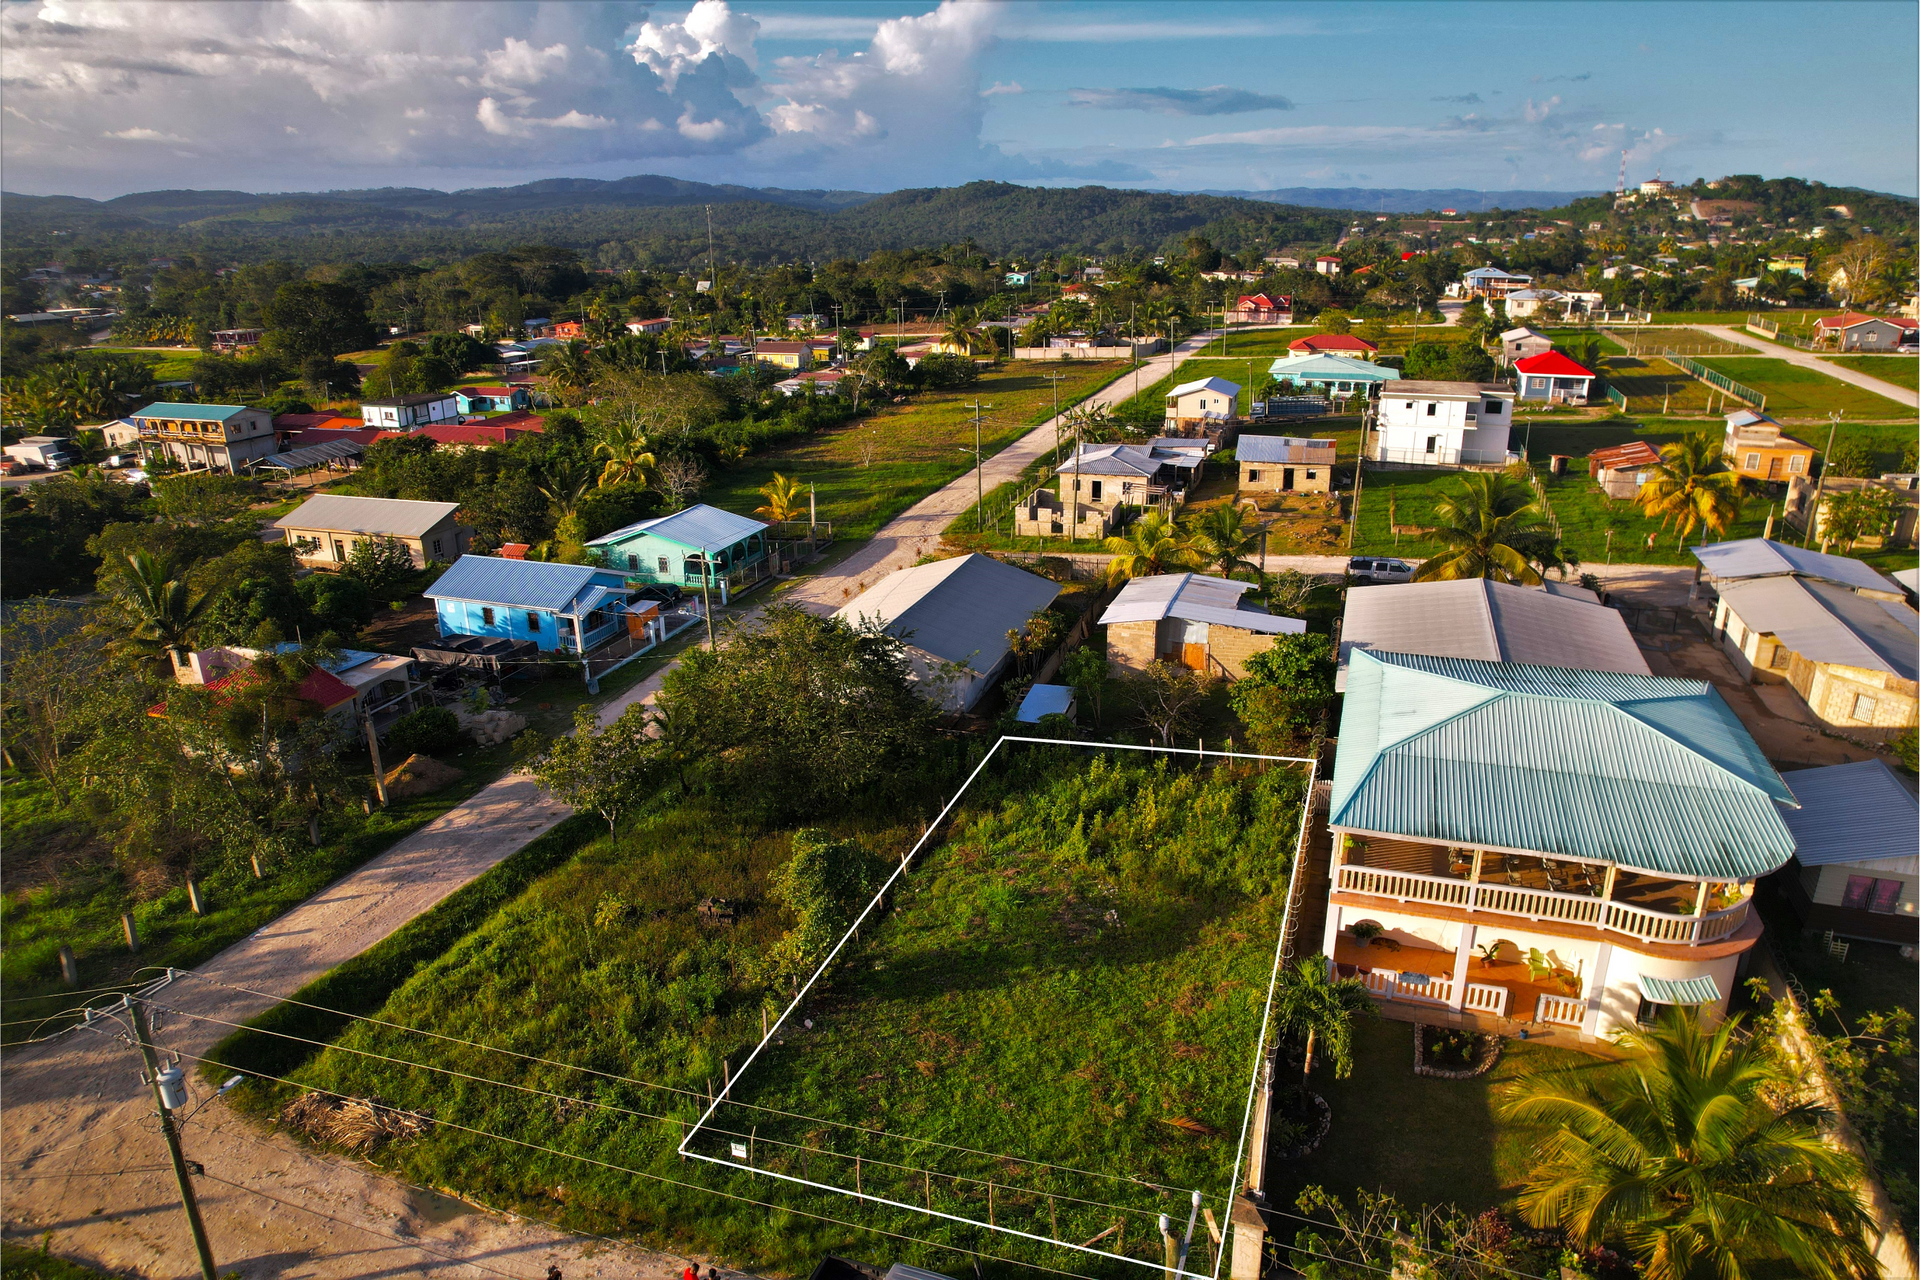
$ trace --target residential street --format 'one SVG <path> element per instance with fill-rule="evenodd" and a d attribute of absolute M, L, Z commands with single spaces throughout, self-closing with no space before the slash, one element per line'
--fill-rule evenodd
<path fill-rule="evenodd" d="M 1843 367 L 1803 350 L 1767 342 L 1741 330 L 1728 326 L 1702 325 L 1682 326 L 1752 349 L 1753 353 L 1783 360 L 1796 366 L 1813 370 L 1910 407 L 1920 407 L 1920 393 Z"/>

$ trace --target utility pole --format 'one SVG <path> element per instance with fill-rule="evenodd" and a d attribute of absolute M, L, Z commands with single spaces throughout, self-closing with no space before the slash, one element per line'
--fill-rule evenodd
<path fill-rule="evenodd" d="M 712 616 L 710 585 L 711 577 L 711 568 L 710 553 L 704 549 L 701 553 L 702 567 L 702 579 L 703 613 L 705 617 L 707 635 L 710 652 L 717 648 Z"/>
<path fill-rule="evenodd" d="M 1808 513 L 1804 528 L 1803 547 L 1811 546 L 1816 528 L 1820 522 L 1821 499 L 1838 425 L 1844 414 L 1844 410 L 1830 413 L 1830 432 L 1826 451 L 1821 460 L 1821 471 L 1817 480 L 1812 506 Z"/>
<path fill-rule="evenodd" d="M 170 1069 L 172 1080 L 162 1082 L 162 1072 L 152 1038 L 144 1004 L 130 997 L 126 1002 L 137 1043 L 147 1070 L 147 1083 L 151 1085 L 158 1110 L 161 1130 L 168 1147 L 172 1165 L 195 1246 L 203 1280 L 218 1280 L 214 1261 L 191 1181 L 189 1166 L 182 1152 L 168 1099 L 171 1090 L 180 1090 L 178 1069 Z M 174 1095 L 175 1105 L 184 1100 L 184 1090 Z"/>
<path fill-rule="evenodd" d="M 1053 397 L 1053 415 L 1056 435 L 1055 461 L 1057 466 L 1059 460 L 1058 456 L 1061 440 L 1061 428 L 1060 411 L 1058 401 L 1058 384 L 1068 376 L 1065 372 L 1056 372 L 1040 375 L 1052 383 Z"/>
<path fill-rule="evenodd" d="M 992 405 L 983 405 L 977 401 L 969 407 L 973 410 L 976 441 L 973 450 L 976 462 L 976 533 L 984 532 L 985 511 L 984 507 L 983 455 L 981 409 L 991 409 Z"/>
<path fill-rule="evenodd" d="M 709 273 L 711 281 L 710 286 L 715 293 L 716 307 L 718 307 L 720 299 L 719 280 L 715 255 L 711 205 L 707 204 L 705 208 L 709 241 Z"/>
<path fill-rule="evenodd" d="M 382 809 L 387 806 L 388 798 L 384 776 L 384 771 L 378 736 L 371 715 L 363 712 L 362 717 L 367 735 L 373 774 L 375 792 Z"/>

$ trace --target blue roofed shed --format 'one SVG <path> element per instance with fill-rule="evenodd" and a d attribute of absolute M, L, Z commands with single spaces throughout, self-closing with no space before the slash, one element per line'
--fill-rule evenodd
<path fill-rule="evenodd" d="M 1028 724 L 1038 724 L 1045 715 L 1062 715 L 1072 719 L 1075 713 L 1075 691 L 1071 686 L 1051 684 L 1037 684 L 1031 687 L 1023 699 L 1016 715 L 1017 722 Z"/>
<path fill-rule="evenodd" d="M 435 602 L 440 634 L 494 637 L 532 641 L 543 651 L 588 652 L 622 634 L 629 590 L 623 574 L 591 566 L 558 564 L 463 554 L 423 595 Z"/>
<path fill-rule="evenodd" d="M 722 605 L 732 594 L 770 575 L 770 525 L 705 504 L 695 504 L 679 512 L 634 523 L 593 540 L 588 545 L 603 555 L 609 568 L 622 571 L 626 581 L 672 584 L 697 589 L 704 585 L 720 593 Z"/>

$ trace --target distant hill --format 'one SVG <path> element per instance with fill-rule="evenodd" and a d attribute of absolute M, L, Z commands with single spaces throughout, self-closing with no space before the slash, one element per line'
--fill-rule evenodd
<path fill-rule="evenodd" d="M 1530 209 L 1544 210 L 1564 207 L 1576 199 L 1607 193 L 1598 191 L 1550 191 L 1528 190 L 1492 191 L 1453 189 L 1288 188 L 1262 191 L 1209 191 L 1205 194 L 1304 206 L 1389 213 L 1437 212 L 1443 209 L 1477 212 Z"/>

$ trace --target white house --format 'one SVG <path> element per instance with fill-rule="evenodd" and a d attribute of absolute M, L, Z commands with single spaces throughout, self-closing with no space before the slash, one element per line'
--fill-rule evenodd
<path fill-rule="evenodd" d="M 362 401 L 362 418 L 367 427 L 406 430 L 439 422 L 456 420 L 459 416 L 457 397 L 452 392 L 446 392 L 366 400 Z"/>
<path fill-rule="evenodd" d="M 1395 380 L 1381 386 L 1374 442 L 1370 455 L 1375 461 L 1419 465 L 1505 464 L 1515 392 L 1503 384 L 1447 381 Z"/>
<path fill-rule="evenodd" d="M 1517 319 L 1546 314 L 1564 299 L 1560 292 L 1550 289 L 1520 289 L 1507 293 L 1506 298 L 1506 310 L 1509 317 Z"/>
<path fill-rule="evenodd" d="M 1165 418 L 1169 429 L 1221 426 L 1232 420 L 1236 414 L 1240 386 L 1218 377 L 1211 377 L 1177 385 L 1168 392 L 1165 401 Z"/>

